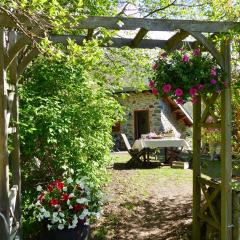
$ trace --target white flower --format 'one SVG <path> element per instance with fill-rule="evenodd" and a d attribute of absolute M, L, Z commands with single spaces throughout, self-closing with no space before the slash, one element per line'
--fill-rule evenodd
<path fill-rule="evenodd" d="M 64 224 L 59 224 L 58 227 L 59 231 L 60 230 L 64 229 Z"/>
<path fill-rule="evenodd" d="M 96 218 L 99 219 L 101 217 L 101 213 L 100 212 L 96 212 L 98 213 L 95 213 Z"/>
<path fill-rule="evenodd" d="M 73 206 L 71 205 L 69 205 L 69 209 L 73 209 Z"/>
<path fill-rule="evenodd" d="M 62 167 L 65 171 L 68 167 L 67 165 L 63 165 Z"/>
<path fill-rule="evenodd" d="M 88 209 L 84 209 L 80 216 L 79 215 L 79 219 L 83 220 L 89 213 Z"/>
<path fill-rule="evenodd" d="M 70 176 L 67 180 L 68 185 L 69 184 L 73 182 L 73 180 Z"/>
<path fill-rule="evenodd" d="M 41 202 L 39 200 L 36 202 L 36 206 L 41 206 Z"/>
<path fill-rule="evenodd" d="M 67 187 L 63 187 L 63 191 L 67 192 L 65 191 L 67 191 Z"/>
<path fill-rule="evenodd" d="M 58 214 L 59 213 L 55 212 L 53 214 L 53 218 L 56 218 Z"/>
<path fill-rule="evenodd" d="M 41 192 L 42 190 L 42 186 L 38 185 L 40 186 L 37 186 L 37 191 Z"/>
<path fill-rule="evenodd" d="M 40 212 L 45 213 L 46 211 L 46 210 L 43 206 L 41 209 L 40 207 Z"/>
<path fill-rule="evenodd" d="M 49 223 L 47 226 L 47 227 L 49 231 L 52 227 Z"/>
<path fill-rule="evenodd" d="M 74 174 L 74 170 L 73 169 L 69 169 L 70 173 L 73 174 Z"/>
<path fill-rule="evenodd" d="M 87 204 L 89 202 L 88 199 L 84 198 L 79 198 L 81 199 L 77 199 L 76 202 L 80 204 L 82 204 L 86 203 Z"/>
<path fill-rule="evenodd" d="M 47 218 L 51 217 L 50 216 L 50 212 L 49 211 L 45 211 L 44 213 L 44 217 Z"/>
<path fill-rule="evenodd" d="M 64 218 L 65 216 L 63 212 L 60 212 L 59 215 L 60 217 Z"/>
<path fill-rule="evenodd" d="M 69 194 L 69 198 L 71 198 L 75 197 L 74 193 L 70 193 L 72 194 Z"/>

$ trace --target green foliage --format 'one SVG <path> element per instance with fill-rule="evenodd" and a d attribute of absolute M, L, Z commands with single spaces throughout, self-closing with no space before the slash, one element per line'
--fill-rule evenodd
<path fill-rule="evenodd" d="M 67 166 L 74 169 L 77 175 L 88 176 L 94 185 L 98 187 L 102 185 L 104 178 L 105 168 L 109 161 L 109 151 L 112 145 L 111 130 L 112 125 L 121 118 L 122 111 L 120 106 L 117 101 L 113 98 L 112 93 L 107 87 L 106 80 L 101 74 L 94 74 L 89 71 L 98 65 L 101 58 L 101 52 L 92 52 L 88 51 L 88 55 L 79 56 L 75 56 L 73 51 L 70 56 L 61 55 L 61 57 L 49 59 L 44 56 L 39 57 L 27 70 L 24 74 L 23 79 L 23 84 L 20 89 L 21 103 L 20 115 L 21 121 L 20 128 L 22 159 L 23 205 L 25 221 L 27 225 L 28 220 L 32 219 L 31 214 L 28 210 L 29 203 L 36 197 L 34 186 L 41 184 L 46 185 L 51 179 L 57 179 L 64 171 L 63 166 Z M 83 48 L 79 55 L 88 49 Z"/>

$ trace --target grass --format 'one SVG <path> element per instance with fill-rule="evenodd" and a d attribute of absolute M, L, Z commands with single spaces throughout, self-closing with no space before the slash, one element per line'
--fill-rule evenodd
<path fill-rule="evenodd" d="M 108 170 L 110 177 L 109 183 L 106 187 L 105 192 L 108 197 L 108 201 L 104 208 L 104 213 L 103 217 L 95 226 L 92 232 L 92 240 L 110 240 L 133 239 L 140 240 L 147 239 L 152 240 L 159 239 L 159 235 L 164 239 L 173 240 L 188 239 L 191 226 L 192 212 L 191 214 L 192 204 L 192 170 L 174 169 L 169 167 L 139 168 L 131 169 L 127 168 L 125 163 L 131 158 L 127 152 L 125 153 L 112 153 L 113 161 Z M 203 175 L 213 178 L 218 178 L 220 175 L 220 161 L 209 161 L 206 159 L 202 159 L 201 166 Z"/>

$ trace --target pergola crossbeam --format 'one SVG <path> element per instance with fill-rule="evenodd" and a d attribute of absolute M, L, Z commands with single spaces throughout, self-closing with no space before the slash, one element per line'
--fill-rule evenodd
<path fill-rule="evenodd" d="M 168 39 L 166 43 L 166 47 L 165 48 L 169 50 L 172 50 L 178 47 L 176 46 L 183 41 L 181 40 L 184 40 L 188 35 L 189 37 L 189 33 L 183 30 L 182 30 L 178 32 L 169 39 Z"/>
<path fill-rule="evenodd" d="M 144 28 L 141 28 L 138 32 L 134 39 L 132 41 L 130 47 L 134 48 L 138 47 L 140 43 L 147 33 L 149 31 Z"/>
<path fill-rule="evenodd" d="M 233 28 L 238 26 L 238 23 L 230 22 L 221 22 L 205 21 L 183 20 L 156 19 L 131 18 L 115 17 L 99 17 L 89 17 L 80 21 L 76 28 L 77 29 L 85 29 L 102 27 L 107 29 L 116 30 L 135 30 L 139 28 L 143 28 L 149 31 L 175 31 L 178 29 L 189 29 L 190 31 L 201 32 L 207 32 L 212 33 L 219 32 L 223 33 L 228 31 Z M 121 24 L 118 23 L 121 22 Z"/>

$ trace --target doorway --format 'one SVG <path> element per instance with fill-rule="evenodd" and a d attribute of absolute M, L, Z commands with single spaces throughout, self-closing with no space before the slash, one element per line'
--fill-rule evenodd
<path fill-rule="evenodd" d="M 141 134 L 145 134 L 149 133 L 150 130 L 149 125 L 149 110 L 136 110 L 138 111 L 134 111 L 134 125 L 135 139 L 137 139 L 141 138 Z"/>

